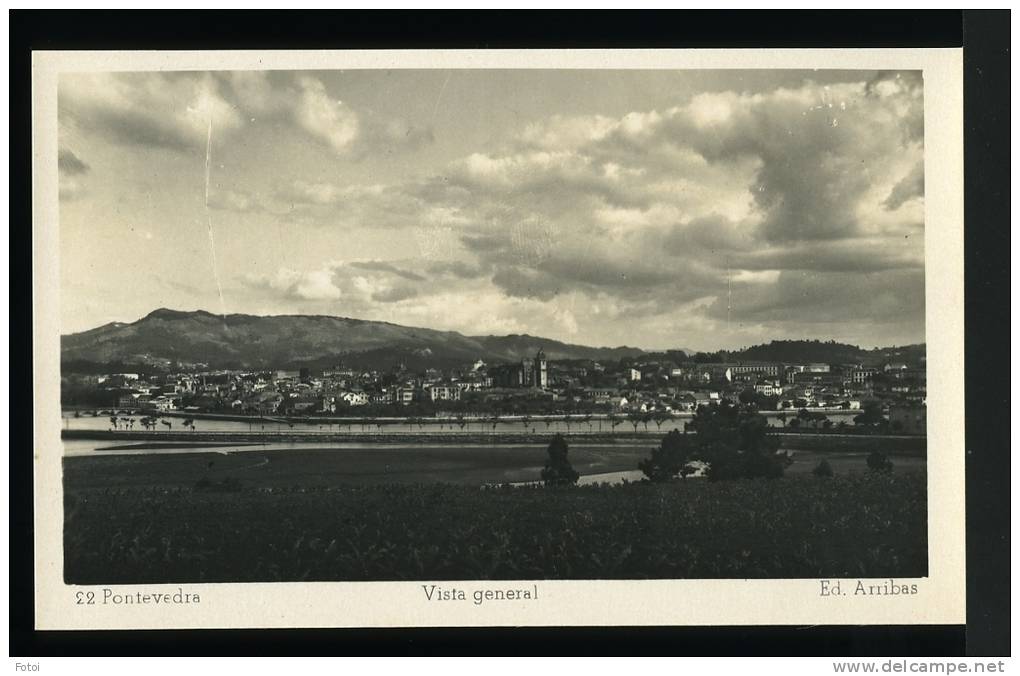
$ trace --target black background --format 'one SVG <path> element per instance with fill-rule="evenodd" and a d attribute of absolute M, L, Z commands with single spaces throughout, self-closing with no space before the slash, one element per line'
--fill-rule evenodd
<path fill-rule="evenodd" d="M 322 12 L 10 11 L 11 141 L 10 171 L 11 361 L 11 402 L 10 460 L 10 650 L 12 656 L 99 655 L 326 655 L 643 654 L 682 655 L 1009 655 L 1009 200 L 1009 11 L 663 11 L 628 12 L 444 12 Z M 968 626 L 555 628 L 468 629 L 69 632 L 33 631 L 32 391 L 31 166 L 31 49 L 132 49 L 659 48 L 961 47 L 965 46 L 966 389 Z"/>

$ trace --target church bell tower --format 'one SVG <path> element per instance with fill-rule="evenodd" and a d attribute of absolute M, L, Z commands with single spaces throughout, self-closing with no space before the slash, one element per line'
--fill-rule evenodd
<path fill-rule="evenodd" d="M 546 357 L 543 351 L 539 348 L 534 360 L 533 376 L 534 380 L 533 384 L 536 388 L 543 389 L 547 389 L 548 384 L 547 365 Z"/>

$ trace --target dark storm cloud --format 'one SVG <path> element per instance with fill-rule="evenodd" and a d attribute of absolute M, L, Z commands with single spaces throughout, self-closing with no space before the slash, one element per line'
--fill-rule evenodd
<path fill-rule="evenodd" d="M 562 282 L 546 272 L 522 266 L 504 266 L 496 270 L 492 278 L 492 282 L 509 296 L 520 298 L 531 298 L 547 301 L 556 297 L 563 289 Z"/>
<path fill-rule="evenodd" d="M 371 299 L 376 302 L 389 303 L 397 302 L 418 296 L 419 292 L 417 288 L 408 285 L 398 286 L 372 294 Z"/>
<path fill-rule="evenodd" d="M 384 272 L 390 273 L 408 280 L 421 282 L 426 281 L 425 277 L 412 271 L 402 269 L 397 267 L 391 263 L 383 261 L 357 261 L 348 263 L 349 266 L 357 269 Z"/>
<path fill-rule="evenodd" d="M 87 173 L 91 168 L 69 149 L 61 148 L 58 152 L 58 167 L 60 172 L 70 176 L 81 175 Z"/>
<path fill-rule="evenodd" d="M 357 159 L 400 150 L 413 150 L 434 143 L 433 128 L 395 117 L 363 114 L 344 103 L 316 76 L 304 73 L 275 75 L 264 71 L 225 73 L 109 73 L 79 74 L 62 80 L 59 95 L 60 115 L 84 130 L 100 134 L 120 144 L 180 151 L 201 149 L 211 127 L 216 137 L 234 132 L 256 118 L 270 120 L 283 125 L 333 153 Z"/>
<path fill-rule="evenodd" d="M 492 252 L 502 252 L 510 245 L 506 239 L 495 233 L 483 233 L 481 234 L 466 234 L 461 237 L 462 244 L 470 251 L 481 254 Z"/>
<path fill-rule="evenodd" d="M 707 289 L 716 287 L 714 274 L 709 274 L 700 266 L 684 266 L 680 268 L 661 267 L 638 261 L 617 260 L 600 254 L 583 257 L 555 256 L 531 265 L 516 265 L 494 262 L 495 271 L 491 281 L 510 296 L 549 300 L 567 292 L 581 291 L 591 294 L 606 294 L 629 303 L 644 299 L 668 299 L 672 303 L 689 301 L 704 295 Z"/>
<path fill-rule="evenodd" d="M 713 162 L 741 155 L 750 155 L 760 159 L 761 165 L 752 193 L 757 204 L 765 215 L 760 232 L 771 242 L 837 239 L 856 235 L 861 231 L 855 208 L 876 179 L 874 168 L 881 165 L 891 149 L 901 146 L 915 114 L 895 120 L 874 100 L 880 94 L 868 93 L 857 87 L 839 86 L 816 93 L 784 96 L 777 95 L 760 100 L 742 97 L 714 102 L 729 115 L 725 120 L 710 126 L 712 133 L 693 135 L 686 118 L 674 119 L 672 133 L 691 138 L 692 146 Z"/>
<path fill-rule="evenodd" d="M 145 146 L 183 151 L 198 145 L 197 139 L 187 139 L 175 129 L 162 124 L 145 114 L 140 114 L 128 111 L 98 110 L 89 115 L 77 119 L 84 127 L 104 131 L 123 143 L 132 145 Z"/>
<path fill-rule="evenodd" d="M 476 279 L 486 275 L 491 271 L 488 266 L 464 262 L 464 261 L 453 260 L 430 263 L 427 267 L 429 273 L 435 275 L 450 275 L 462 279 Z"/>
<path fill-rule="evenodd" d="M 58 95 L 60 116 L 83 130 L 101 135 L 119 144 L 183 151 L 203 147 L 211 124 L 218 134 L 228 133 L 241 125 L 241 119 L 235 107 L 225 99 L 215 79 L 206 74 L 158 73 L 90 73 L 61 78 Z"/>
<path fill-rule="evenodd" d="M 923 268 L 923 257 L 919 255 L 914 244 L 905 238 L 900 240 L 883 240 L 871 242 L 853 239 L 842 241 L 828 241 L 821 243 L 808 243 L 794 247 L 775 249 L 766 248 L 734 254 L 729 257 L 730 264 L 736 268 L 748 270 L 788 270 L 824 272 L 873 272 Z"/>
<path fill-rule="evenodd" d="M 620 118 L 558 118 L 530 130 L 519 147 L 501 155 L 477 155 L 462 161 L 437 194 L 448 195 L 450 181 L 470 189 L 458 195 L 460 208 L 475 216 L 476 226 L 461 236 L 464 247 L 495 270 L 492 281 L 509 296 L 547 300 L 575 291 L 606 297 L 632 305 L 651 298 L 650 307 L 666 308 L 707 297 L 707 318 L 720 318 L 720 296 L 730 282 L 743 290 L 737 315 L 772 325 L 793 324 L 802 311 L 813 322 L 913 321 L 923 309 L 923 213 L 914 208 L 897 212 L 910 199 L 923 196 L 922 100 L 917 79 L 881 73 L 869 81 L 805 86 L 751 94 L 723 92 L 696 96 L 685 106 Z"/>
<path fill-rule="evenodd" d="M 906 202 L 911 199 L 924 196 L 924 167 L 923 162 L 918 162 L 912 171 L 898 183 L 893 188 L 889 195 L 883 203 L 884 207 L 889 210 L 896 210 Z"/>
<path fill-rule="evenodd" d="M 90 167 L 69 149 L 60 148 L 58 152 L 58 197 L 61 201 L 68 202 L 78 200 L 86 194 L 86 188 L 84 182 L 84 176 L 90 172 Z"/>
<path fill-rule="evenodd" d="M 758 283 L 734 284 L 728 298 L 720 296 L 708 309 L 709 316 L 756 323 L 793 322 L 808 324 L 822 323 L 897 322 L 923 321 L 925 308 L 923 270 L 896 270 L 879 273 L 782 271 L 774 283 Z"/>
<path fill-rule="evenodd" d="M 743 229 L 728 219 L 716 214 L 694 219 L 686 225 L 678 225 L 670 228 L 660 241 L 663 248 L 670 253 L 683 256 L 705 252 L 745 252 L 753 248 L 756 243 L 752 235 L 748 235 L 749 229 Z"/>

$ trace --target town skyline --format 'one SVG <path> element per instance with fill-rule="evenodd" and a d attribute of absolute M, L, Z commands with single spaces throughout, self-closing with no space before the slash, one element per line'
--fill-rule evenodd
<path fill-rule="evenodd" d="M 467 336 L 527 334 L 575 344 L 710 351 L 803 337 L 873 347 L 924 343 L 923 85 L 917 72 L 840 71 L 403 71 L 350 71 L 63 74 L 59 88 L 62 333 L 77 332 L 116 321 L 131 322 L 157 306 L 203 308 L 212 313 L 328 315 L 455 331 Z"/>

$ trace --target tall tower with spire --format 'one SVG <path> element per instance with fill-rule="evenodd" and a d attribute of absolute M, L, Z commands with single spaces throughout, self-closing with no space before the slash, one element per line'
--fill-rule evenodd
<path fill-rule="evenodd" d="M 543 389 L 547 389 L 548 383 L 547 364 L 546 357 L 543 350 L 539 349 L 534 359 L 533 376 L 534 380 L 533 384 L 536 388 Z"/>

